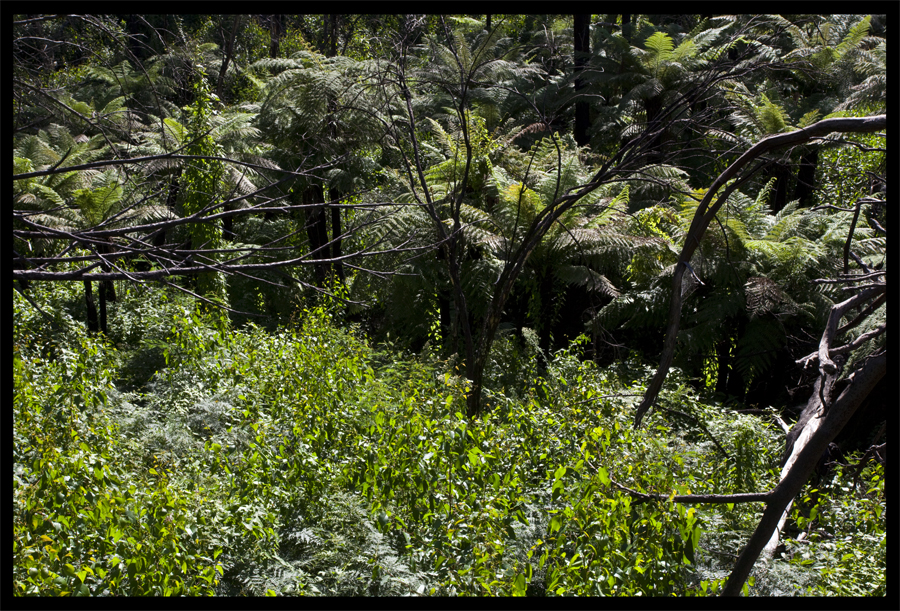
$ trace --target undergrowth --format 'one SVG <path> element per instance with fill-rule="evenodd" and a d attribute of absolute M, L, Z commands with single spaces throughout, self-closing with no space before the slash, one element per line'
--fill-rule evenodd
<path fill-rule="evenodd" d="M 226 319 L 202 312 L 180 297 L 136 291 L 118 301 L 109 339 L 88 336 L 72 318 L 77 302 L 64 287 L 31 291 L 37 304 L 56 313 L 52 325 L 17 293 L 14 302 L 14 590 L 17 595 L 698 595 L 715 593 L 759 517 L 760 505 L 685 506 L 668 502 L 638 502 L 616 486 L 661 494 L 766 490 L 776 482 L 781 433 L 753 417 L 733 415 L 701 402 L 675 371 L 667 380 L 659 405 L 641 432 L 631 429 L 633 409 L 652 370 L 634 359 L 604 372 L 580 357 L 580 342 L 551 356 L 544 376 L 512 369 L 532 360 L 527 343 L 498 342 L 486 414 L 472 421 L 464 418 L 466 382 L 453 365 L 434 356 L 406 357 L 371 347 L 351 330 L 336 327 L 326 309 L 304 311 L 296 323 L 272 332 L 250 325 L 236 331 Z M 871 466 L 862 473 L 863 490 L 851 489 L 840 470 L 829 484 L 837 494 L 818 496 L 815 513 L 801 499 L 791 523 L 811 534 L 800 543 L 789 537 L 782 555 L 756 575 L 752 594 L 884 594 L 884 471 Z"/>

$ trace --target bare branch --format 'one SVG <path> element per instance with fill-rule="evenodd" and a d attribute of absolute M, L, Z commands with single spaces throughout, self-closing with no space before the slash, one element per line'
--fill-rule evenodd
<path fill-rule="evenodd" d="M 788 146 L 794 146 L 833 132 L 859 132 L 866 133 L 883 129 L 886 125 L 886 115 L 879 115 L 874 117 L 825 119 L 802 129 L 765 138 L 749 149 L 718 176 L 702 199 L 692 220 L 674 275 L 668 329 L 659 366 L 647 389 L 644 399 L 635 412 L 634 427 L 638 428 L 645 413 L 654 403 L 671 364 L 675 349 L 675 343 L 681 316 L 681 284 L 684 271 L 709 224 L 725 201 L 725 197 L 719 197 L 715 204 L 711 204 L 718 191 L 752 161 L 764 153 Z"/>

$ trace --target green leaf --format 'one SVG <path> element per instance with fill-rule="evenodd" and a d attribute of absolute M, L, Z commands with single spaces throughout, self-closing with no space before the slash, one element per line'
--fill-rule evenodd
<path fill-rule="evenodd" d="M 513 584 L 513 596 L 524 596 L 527 590 L 525 575 L 523 573 L 519 573 L 516 577 Z"/>
<path fill-rule="evenodd" d="M 553 516 L 550 523 L 550 532 L 553 533 L 561 529 L 562 524 L 562 520 L 559 514 Z"/>
<path fill-rule="evenodd" d="M 609 485 L 611 481 L 608 475 L 608 470 L 604 467 L 600 467 L 597 472 L 599 478 L 601 482 L 605 485 Z"/>

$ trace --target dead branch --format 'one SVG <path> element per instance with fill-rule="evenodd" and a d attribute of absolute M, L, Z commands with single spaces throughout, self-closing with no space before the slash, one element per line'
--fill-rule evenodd
<path fill-rule="evenodd" d="M 870 133 L 886 127 L 886 115 L 879 115 L 874 117 L 825 119 L 802 129 L 765 138 L 749 149 L 717 177 L 698 206 L 686 236 L 685 241 L 674 275 L 668 328 L 659 367 L 647 389 L 644 399 L 636 410 L 634 427 L 639 428 L 644 414 L 655 402 L 672 362 L 681 315 L 681 285 L 684 272 L 707 227 L 727 199 L 728 190 L 713 203 L 718 191 L 752 161 L 764 153 L 789 146 L 795 146 L 833 132 L 855 132 Z"/>

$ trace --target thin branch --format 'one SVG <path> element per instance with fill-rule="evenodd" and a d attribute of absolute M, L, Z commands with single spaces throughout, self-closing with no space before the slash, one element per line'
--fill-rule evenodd
<path fill-rule="evenodd" d="M 715 437 L 711 434 L 707 428 L 699 419 L 694 416 L 681 411 L 659 406 L 657 406 L 661 409 L 672 414 L 676 414 L 694 421 L 713 442 L 726 458 L 733 461 L 733 458 L 721 445 Z"/>
<path fill-rule="evenodd" d="M 684 245 L 674 275 L 669 319 L 664 347 L 659 366 L 647 389 L 644 399 L 636 410 L 634 427 L 638 428 L 645 413 L 655 402 L 672 362 L 681 315 L 681 284 L 686 265 L 703 236 L 710 222 L 724 202 L 724 195 L 712 204 L 717 192 L 733 178 L 747 165 L 761 155 L 770 151 L 807 142 L 811 139 L 835 132 L 872 132 L 886 127 L 886 115 L 879 115 L 874 117 L 825 119 L 800 130 L 771 136 L 763 139 L 743 154 L 715 179 L 698 206 L 686 236 Z"/>
<path fill-rule="evenodd" d="M 610 482 L 617 488 L 632 495 L 640 502 L 655 501 L 667 501 L 671 499 L 674 502 L 689 504 L 702 503 L 718 504 L 723 503 L 734 503 L 769 502 L 772 492 L 758 493 L 740 493 L 723 495 L 719 494 L 712 494 L 666 495 L 641 493 L 618 483 L 610 478 Z"/>
<path fill-rule="evenodd" d="M 837 335 L 839 336 L 851 329 L 857 326 L 886 301 L 886 292 L 884 292 L 851 321 L 837 330 Z"/>
<path fill-rule="evenodd" d="M 850 275 L 846 277 L 835 279 L 816 279 L 809 282 L 812 284 L 834 284 L 852 282 L 883 276 L 887 273 L 884 271 L 878 271 L 867 274 L 859 275 Z"/>

